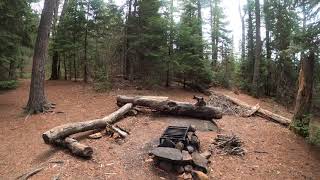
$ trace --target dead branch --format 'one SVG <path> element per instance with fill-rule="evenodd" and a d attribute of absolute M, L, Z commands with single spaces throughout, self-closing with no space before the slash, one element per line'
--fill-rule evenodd
<path fill-rule="evenodd" d="M 44 140 L 44 142 L 48 144 L 53 143 L 55 143 L 56 140 L 65 138 L 70 135 L 77 133 L 95 129 L 99 129 L 104 128 L 109 124 L 113 124 L 114 123 L 122 117 L 131 109 L 133 105 L 132 103 L 128 103 L 116 111 L 109 115 L 101 119 L 97 119 L 89 121 L 70 123 L 55 127 L 50 130 L 45 132 L 42 136 Z"/>

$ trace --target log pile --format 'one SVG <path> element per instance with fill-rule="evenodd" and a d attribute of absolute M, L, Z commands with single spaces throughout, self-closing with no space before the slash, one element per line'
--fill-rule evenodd
<path fill-rule="evenodd" d="M 254 106 L 253 107 L 242 101 L 238 99 L 224 94 L 219 94 L 211 91 L 211 95 L 208 102 L 209 106 L 214 106 L 220 108 L 222 113 L 228 115 L 236 115 L 244 117 L 248 117 L 254 115 L 256 115 L 271 121 L 276 122 L 285 126 L 288 126 L 291 122 L 291 120 L 278 114 L 272 112 L 262 108 L 258 104 Z"/>
<path fill-rule="evenodd" d="M 242 147 L 243 143 L 238 136 L 234 135 L 224 135 L 220 134 L 213 140 L 215 140 L 211 146 L 211 150 L 213 153 L 213 151 L 218 154 L 225 154 L 232 155 L 243 156 L 245 155 L 245 151 Z"/>

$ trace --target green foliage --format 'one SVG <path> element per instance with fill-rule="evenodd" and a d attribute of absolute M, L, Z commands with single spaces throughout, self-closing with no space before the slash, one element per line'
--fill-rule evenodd
<path fill-rule="evenodd" d="M 105 68 L 97 68 L 96 72 L 95 70 L 94 79 L 94 89 L 99 92 L 104 92 L 110 90 L 112 87 L 112 85 L 110 81 L 106 71 L 105 72 Z"/>
<path fill-rule="evenodd" d="M 65 14 L 57 29 L 56 37 L 52 41 L 50 48 L 51 52 L 56 51 L 60 53 L 60 58 L 64 60 L 66 65 L 64 68 L 68 71 L 65 76 L 71 79 L 71 77 L 81 77 L 85 65 L 87 66 L 87 70 L 90 76 L 94 78 L 99 77 L 95 75 L 96 71 L 100 73 L 100 67 L 113 60 L 119 60 L 119 54 L 121 54 L 121 46 L 123 42 L 123 22 L 121 10 L 111 2 L 106 3 L 102 0 L 69 0 Z M 96 80 L 100 82 L 100 78 Z"/>
<path fill-rule="evenodd" d="M 297 134 L 301 135 L 303 137 L 308 137 L 309 135 L 309 124 L 311 117 L 311 115 L 307 115 L 302 119 L 294 119 L 290 125 L 290 129 L 294 131 Z"/>
<path fill-rule="evenodd" d="M 16 89 L 18 86 L 18 81 L 14 80 L 10 80 L 6 81 L 0 81 L 0 90 L 5 90 Z"/>
<path fill-rule="evenodd" d="M 312 136 L 310 133 L 310 136 L 308 138 L 308 142 L 314 145 L 320 146 L 320 130 L 319 126 L 318 128 L 314 127 L 316 128 L 314 131 L 316 132 L 312 132 Z M 310 127 L 310 129 L 313 128 L 313 127 Z"/>
<path fill-rule="evenodd" d="M 194 84 L 207 85 L 212 82 L 213 76 L 209 61 L 203 57 L 202 47 L 204 46 L 203 40 L 200 32 L 199 23 L 196 1 L 189 0 L 184 2 L 184 10 L 181 18 L 181 22 L 178 24 L 176 44 L 177 45 L 176 54 L 177 65 L 176 74 L 180 81 L 188 81 Z"/>
<path fill-rule="evenodd" d="M 5 0 L 0 3 L 0 45 L 0 80 L 13 79 L 17 79 L 16 73 L 16 69 L 24 65 L 24 61 L 26 61 L 31 56 L 32 52 L 33 41 L 36 30 L 36 26 L 38 21 L 38 16 L 31 10 L 30 1 L 18 0 L 13 1 L 9 0 Z"/>

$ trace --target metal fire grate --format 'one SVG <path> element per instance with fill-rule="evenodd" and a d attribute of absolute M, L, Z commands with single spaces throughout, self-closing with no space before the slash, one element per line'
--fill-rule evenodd
<path fill-rule="evenodd" d="M 172 142 L 177 143 L 180 141 L 184 143 L 184 144 L 188 143 L 186 141 L 187 134 L 189 130 L 189 127 L 177 126 L 168 126 L 160 138 L 160 145 L 167 139 L 171 140 Z"/>

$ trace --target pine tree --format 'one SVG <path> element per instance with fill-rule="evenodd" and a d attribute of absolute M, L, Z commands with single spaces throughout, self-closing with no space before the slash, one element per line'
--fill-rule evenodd
<path fill-rule="evenodd" d="M 52 22 L 53 13 L 56 1 L 54 0 L 45 0 L 40 22 L 38 30 L 38 33 L 35 45 L 33 60 L 32 73 L 30 88 L 29 99 L 27 104 L 26 111 L 30 113 L 34 113 L 43 112 L 51 106 L 48 102 L 45 96 L 44 90 L 45 72 L 45 60 L 47 55 L 49 39 L 48 35 L 50 31 L 51 22 Z"/>

